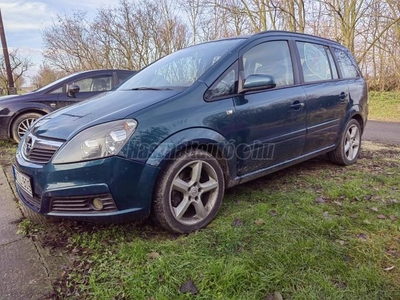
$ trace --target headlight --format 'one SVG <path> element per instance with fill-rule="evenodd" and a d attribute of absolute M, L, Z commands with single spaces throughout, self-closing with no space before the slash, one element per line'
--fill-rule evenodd
<path fill-rule="evenodd" d="M 58 152 L 53 160 L 53 164 L 59 164 L 77 162 L 102 158 L 116 155 L 122 148 L 134 132 L 137 126 L 137 121 L 131 119 L 126 120 L 120 120 L 95 126 L 87 129 L 81 132 L 74 137 Z"/>

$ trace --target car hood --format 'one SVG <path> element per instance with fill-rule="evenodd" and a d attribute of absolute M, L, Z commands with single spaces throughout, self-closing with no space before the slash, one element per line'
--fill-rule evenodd
<path fill-rule="evenodd" d="M 8 95 L 4 96 L 1 96 L 0 99 L 0 103 L 3 102 L 7 101 L 8 100 L 15 99 L 13 98 L 18 98 L 21 96 L 19 95 Z"/>
<path fill-rule="evenodd" d="M 85 101 L 54 112 L 41 118 L 30 131 L 37 136 L 55 139 L 65 140 L 69 140 L 79 132 L 89 127 L 100 124 L 116 120 L 123 119 L 151 105 L 171 97 L 181 92 L 181 90 L 155 91 L 150 90 L 137 91 L 114 91 L 98 95 Z"/>
<path fill-rule="evenodd" d="M 0 99 L 0 105 L 2 106 L 11 102 L 18 101 L 23 101 L 31 99 L 35 97 L 36 93 L 33 92 L 22 95 L 11 95 L 1 96 Z"/>

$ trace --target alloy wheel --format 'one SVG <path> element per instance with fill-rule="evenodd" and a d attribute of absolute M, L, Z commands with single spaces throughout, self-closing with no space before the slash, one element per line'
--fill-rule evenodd
<path fill-rule="evenodd" d="M 26 118 L 19 123 L 18 128 L 18 135 L 20 139 L 23 137 L 26 132 L 30 127 L 36 120 L 36 118 Z"/>
<path fill-rule="evenodd" d="M 190 162 L 183 166 L 174 178 L 169 192 L 170 202 L 170 209 L 175 219 L 179 222 L 185 225 L 193 225 L 202 221 L 208 216 L 216 204 L 218 199 L 219 184 L 217 174 L 213 167 L 205 161 L 200 160 L 196 160 Z"/>
<path fill-rule="evenodd" d="M 348 129 L 347 134 L 346 132 L 346 137 L 344 145 L 344 149 L 346 157 L 349 161 L 352 161 L 358 154 L 360 146 L 361 138 L 361 136 L 359 128 L 355 125 L 351 125 Z"/>

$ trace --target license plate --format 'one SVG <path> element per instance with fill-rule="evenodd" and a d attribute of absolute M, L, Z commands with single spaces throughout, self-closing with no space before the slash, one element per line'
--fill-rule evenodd
<path fill-rule="evenodd" d="M 27 176 L 14 169 L 15 173 L 15 178 L 16 182 L 20 188 L 22 188 L 29 196 L 33 197 L 32 187 L 30 178 Z"/>

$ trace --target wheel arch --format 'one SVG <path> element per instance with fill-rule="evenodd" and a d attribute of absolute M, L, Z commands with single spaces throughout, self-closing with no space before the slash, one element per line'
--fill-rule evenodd
<path fill-rule="evenodd" d="M 353 119 L 354 119 L 359 123 L 361 130 L 362 134 L 363 133 L 365 128 L 365 124 L 363 119 L 361 115 L 362 114 L 357 113 L 353 115 L 352 118 Z"/>
<path fill-rule="evenodd" d="M 363 133 L 365 128 L 366 122 L 366 118 L 367 117 L 363 116 L 363 111 L 361 106 L 359 105 L 354 105 L 348 112 L 344 122 L 343 122 L 342 126 L 341 131 L 345 129 L 346 124 L 352 119 L 354 119 L 359 123 L 361 130 L 362 134 Z"/>
<path fill-rule="evenodd" d="M 215 157 L 223 170 L 226 187 L 229 187 L 232 180 L 235 176 L 236 168 L 236 160 L 234 143 L 227 140 L 219 133 L 213 130 L 205 128 L 192 128 L 177 133 L 164 140 L 151 154 L 146 163 L 152 166 L 157 167 L 161 170 L 166 164 L 178 154 L 189 149 L 199 149 L 209 153 Z"/>
<path fill-rule="evenodd" d="M 42 115 L 43 116 L 49 113 L 51 111 L 47 111 L 43 109 L 37 108 L 29 108 L 31 109 L 27 109 L 19 111 L 12 117 L 11 122 L 9 122 L 8 131 L 9 137 L 12 138 L 13 138 L 12 132 L 12 128 L 16 119 L 25 114 L 33 113 L 37 113 Z"/>

